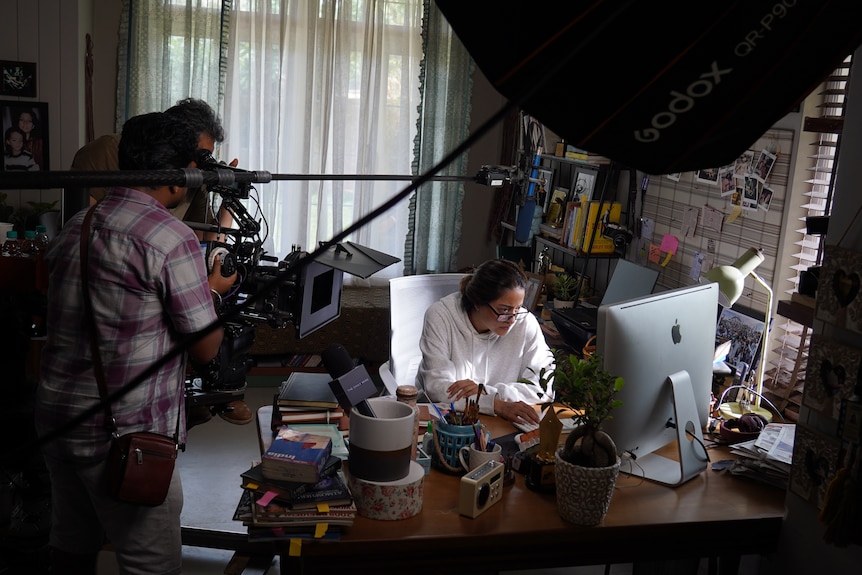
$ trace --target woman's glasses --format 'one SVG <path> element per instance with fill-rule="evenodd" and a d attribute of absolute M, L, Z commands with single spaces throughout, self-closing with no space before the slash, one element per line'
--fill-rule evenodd
<path fill-rule="evenodd" d="M 507 322 L 513 318 L 517 320 L 522 318 L 526 314 L 530 312 L 522 307 L 515 308 L 512 312 L 506 313 L 501 313 L 489 304 L 486 304 L 488 308 L 492 310 L 496 314 L 496 318 L 498 322 Z"/>

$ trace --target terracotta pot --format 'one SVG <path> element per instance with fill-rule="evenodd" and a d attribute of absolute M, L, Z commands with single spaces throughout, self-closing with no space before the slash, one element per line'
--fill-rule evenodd
<path fill-rule="evenodd" d="M 562 459 L 559 452 L 555 453 L 556 498 L 559 515 L 566 521 L 583 526 L 594 526 L 600 524 L 609 508 L 620 466 L 620 458 L 612 466 L 597 468 L 588 468 L 572 464 Z"/>

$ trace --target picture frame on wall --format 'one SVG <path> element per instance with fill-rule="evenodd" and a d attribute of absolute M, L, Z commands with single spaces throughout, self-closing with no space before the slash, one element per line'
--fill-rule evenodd
<path fill-rule="evenodd" d="M 592 200 L 595 189 L 599 171 L 598 167 L 586 166 L 577 166 L 574 173 L 571 187 L 572 199 L 578 199 L 586 195 L 586 200 Z"/>
<path fill-rule="evenodd" d="M 36 87 L 36 63 L 14 61 L 0 60 L 0 96 L 21 97 L 29 97 L 34 98 L 37 96 Z"/>
<path fill-rule="evenodd" d="M 48 104 L 41 102 L 0 101 L 0 121 L 4 136 L 4 158 L 1 171 L 45 171 L 50 170 L 49 152 L 48 113 Z M 21 140 L 20 148 L 16 143 Z"/>

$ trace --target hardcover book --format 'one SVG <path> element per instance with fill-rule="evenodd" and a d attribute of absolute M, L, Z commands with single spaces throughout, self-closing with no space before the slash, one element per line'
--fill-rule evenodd
<path fill-rule="evenodd" d="M 325 409 L 335 409 L 339 407 L 338 402 L 329 385 L 331 378 L 327 373 L 297 372 L 292 372 L 289 376 L 280 386 L 277 401 L 278 406 L 289 406 Z"/>
<path fill-rule="evenodd" d="M 287 427 L 283 427 L 278 431 L 269 447 L 264 453 L 261 460 L 262 471 L 265 478 L 287 481 L 315 483 L 319 481 L 320 473 L 331 454 L 332 441 L 329 436 L 306 433 L 295 431 Z"/>
<path fill-rule="evenodd" d="M 289 501 L 303 493 L 314 488 L 318 483 L 309 483 L 272 480 L 264 477 L 262 471 L 262 465 L 258 463 L 241 474 L 242 486 L 245 490 L 250 490 L 262 494 L 269 492 L 274 492 L 279 499 Z M 320 482 L 333 475 L 342 468 L 342 459 L 331 455 L 319 474 Z"/>
<path fill-rule="evenodd" d="M 302 407 L 282 406 L 278 405 L 277 394 L 274 399 L 271 421 L 271 428 L 273 432 L 277 432 L 282 426 L 295 424 L 333 424 L 345 430 L 349 427 L 348 425 L 349 417 L 340 407 L 335 409 L 306 408 Z"/>

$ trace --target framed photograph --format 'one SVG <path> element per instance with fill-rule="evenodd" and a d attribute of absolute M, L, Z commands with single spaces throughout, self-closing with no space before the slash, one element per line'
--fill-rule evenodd
<path fill-rule="evenodd" d="M 550 204 L 551 189 L 553 191 L 554 170 L 549 168 L 533 167 L 531 173 L 531 178 L 537 181 L 530 181 L 530 186 L 535 188 L 536 202 L 543 207 L 543 213 L 547 215 Z"/>
<path fill-rule="evenodd" d="M 751 370 L 756 371 L 756 367 L 759 357 L 765 324 L 765 316 L 742 306 L 735 306 L 731 308 L 723 308 L 720 313 L 717 326 L 716 340 L 732 340 L 731 346 L 725 361 L 730 366 L 735 368 L 743 382 Z"/>
<path fill-rule="evenodd" d="M 0 101 L 0 122 L 2 126 L 4 137 L 4 152 L 3 171 L 43 171 L 50 170 L 49 158 L 48 103 L 34 102 Z"/>
<path fill-rule="evenodd" d="M 595 189 L 599 171 L 598 168 L 585 166 L 576 167 L 571 188 L 572 188 L 573 199 L 585 196 L 587 200 L 592 200 Z"/>
<path fill-rule="evenodd" d="M 36 63 L 23 62 L 0 60 L 0 91 L 0 95 L 4 96 L 21 97 L 36 97 Z"/>
<path fill-rule="evenodd" d="M 557 186 L 550 195 L 546 212 L 547 216 L 546 222 L 553 227 L 562 227 L 569 190 L 563 187 Z"/>
<path fill-rule="evenodd" d="M 540 275 L 528 272 L 524 272 L 527 278 L 527 289 L 525 295 L 523 306 L 531 312 L 535 311 L 537 304 L 539 300 L 544 282 L 544 277 Z"/>

